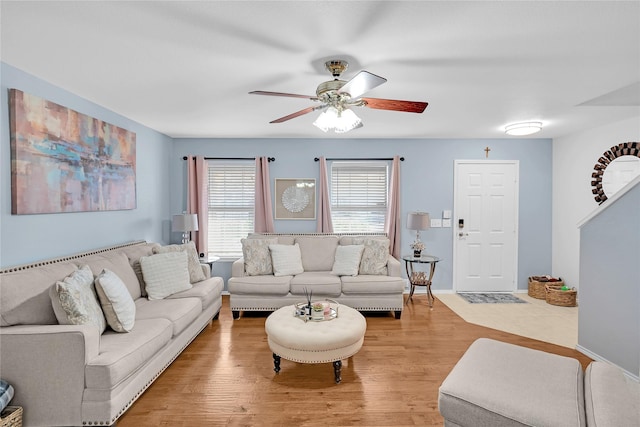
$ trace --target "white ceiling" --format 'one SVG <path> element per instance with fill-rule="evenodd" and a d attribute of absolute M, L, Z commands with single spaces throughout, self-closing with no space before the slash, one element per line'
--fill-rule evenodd
<path fill-rule="evenodd" d="M 502 128 L 510 122 L 536 119 L 546 126 L 536 137 L 556 137 L 607 123 L 640 116 L 640 2 L 510 1 L 147 1 L 36 2 L 3 0 L 0 4 L 2 61 L 172 137 L 363 138 L 505 138 Z M 315 95 L 316 85 L 331 78 L 323 66 L 325 59 L 346 58 L 351 64 L 342 77 L 347 80 L 362 68 L 389 80 L 366 94 L 371 97 L 430 102 L 423 114 L 357 108 L 365 127 L 343 135 L 325 134 L 312 125 L 319 111 L 277 125 L 268 122 L 316 103 L 302 99 L 249 95 L 248 91 L 259 90 Z"/>

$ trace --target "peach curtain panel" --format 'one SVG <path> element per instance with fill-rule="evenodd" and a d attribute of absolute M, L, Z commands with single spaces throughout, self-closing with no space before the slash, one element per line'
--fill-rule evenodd
<path fill-rule="evenodd" d="M 270 233 L 274 232 L 274 225 L 270 186 L 269 169 L 268 157 L 257 157 L 255 160 L 255 202 L 254 231 L 258 233 Z"/>
<path fill-rule="evenodd" d="M 387 234 L 390 241 L 390 251 L 391 255 L 398 259 L 401 259 L 400 244 L 401 222 L 400 205 L 400 160 L 399 156 L 394 156 L 392 163 L 391 177 L 389 189 L 389 201 L 385 224 L 385 231 Z"/>
<path fill-rule="evenodd" d="M 317 212 L 317 232 L 322 233 L 333 233 L 333 227 L 331 217 L 331 211 L 329 191 L 329 186 L 326 157 L 320 157 L 319 160 L 320 173 L 319 184 L 319 192 Z"/>
<path fill-rule="evenodd" d="M 208 251 L 208 166 L 207 162 L 203 156 L 196 156 L 194 161 L 194 156 L 187 156 L 187 175 L 188 179 L 187 186 L 187 213 L 194 213 L 198 215 L 198 231 L 193 232 L 194 236 L 193 241 L 200 256 L 206 256 Z"/>

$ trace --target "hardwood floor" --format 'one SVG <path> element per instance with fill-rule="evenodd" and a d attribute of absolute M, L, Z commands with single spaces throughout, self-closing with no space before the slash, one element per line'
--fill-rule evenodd
<path fill-rule="evenodd" d="M 429 310 L 425 296 L 419 295 L 404 309 L 401 320 L 394 320 L 392 313 L 366 314 L 367 330 L 363 347 L 356 355 L 343 363 L 341 384 L 334 384 L 332 364 L 300 364 L 282 359 L 281 372 L 275 376 L 273 362 L 264 331 L 264 324 L 267 314 L 247 314 L 234 322 L 229 309 L 228 297 L 224 297 L 223 308 L 218 319 L 205 329 L 193 342 L 118 421 L 118 427 L 166 426 L 443 426 L 443 421 L 437 408 L 438 387 L 471 343 L 479 337 L 487 337 L 575 358 L 585 367 L 592 360 L 574 350 L 467 323 L 439 301 Z"/>

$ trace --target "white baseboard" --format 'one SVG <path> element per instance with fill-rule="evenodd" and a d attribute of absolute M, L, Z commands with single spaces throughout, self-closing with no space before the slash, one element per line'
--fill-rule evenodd
<path fill-rule="evenodd" d="M 617 367 L 622 370 L 622 371 L 626 377 L 636 382 L 640 382 L 640 378 L 638 375 L 630 373 L 630 372 L 620 367 L 614 363 L 587 349 L 579 345 L 576 345 L 576 350 L 592 359 L 597 361 L 604 362 Z"/>

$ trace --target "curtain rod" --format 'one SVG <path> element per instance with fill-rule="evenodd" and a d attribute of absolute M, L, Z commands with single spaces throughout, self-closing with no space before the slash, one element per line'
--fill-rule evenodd
<path fill-rule="evenodd" d="M 205 160 L 255 160 L 255 158 L 251 158 L 229 157 L 204 157 Z M 275 157 L 268 157 L 268 162 L 272 162 L 275 161 Z M 187 160 L 188 158 L 187 156 L 183 156 L 182 160 Z M 194 159 L 195 161 L 195 156 Z"/>
<path fill-rule="evenodd" d="M 348 161 L 357 160 L 376 161 L 391 161 L 394 159 L 392 158 L 326 158 L 327 161 Z M 404 157 L 400 157 L 399 161 L 404 161 L 405 159 Z M 314 159 L 316 162 L 320 160 L 317 156 Z"/>

